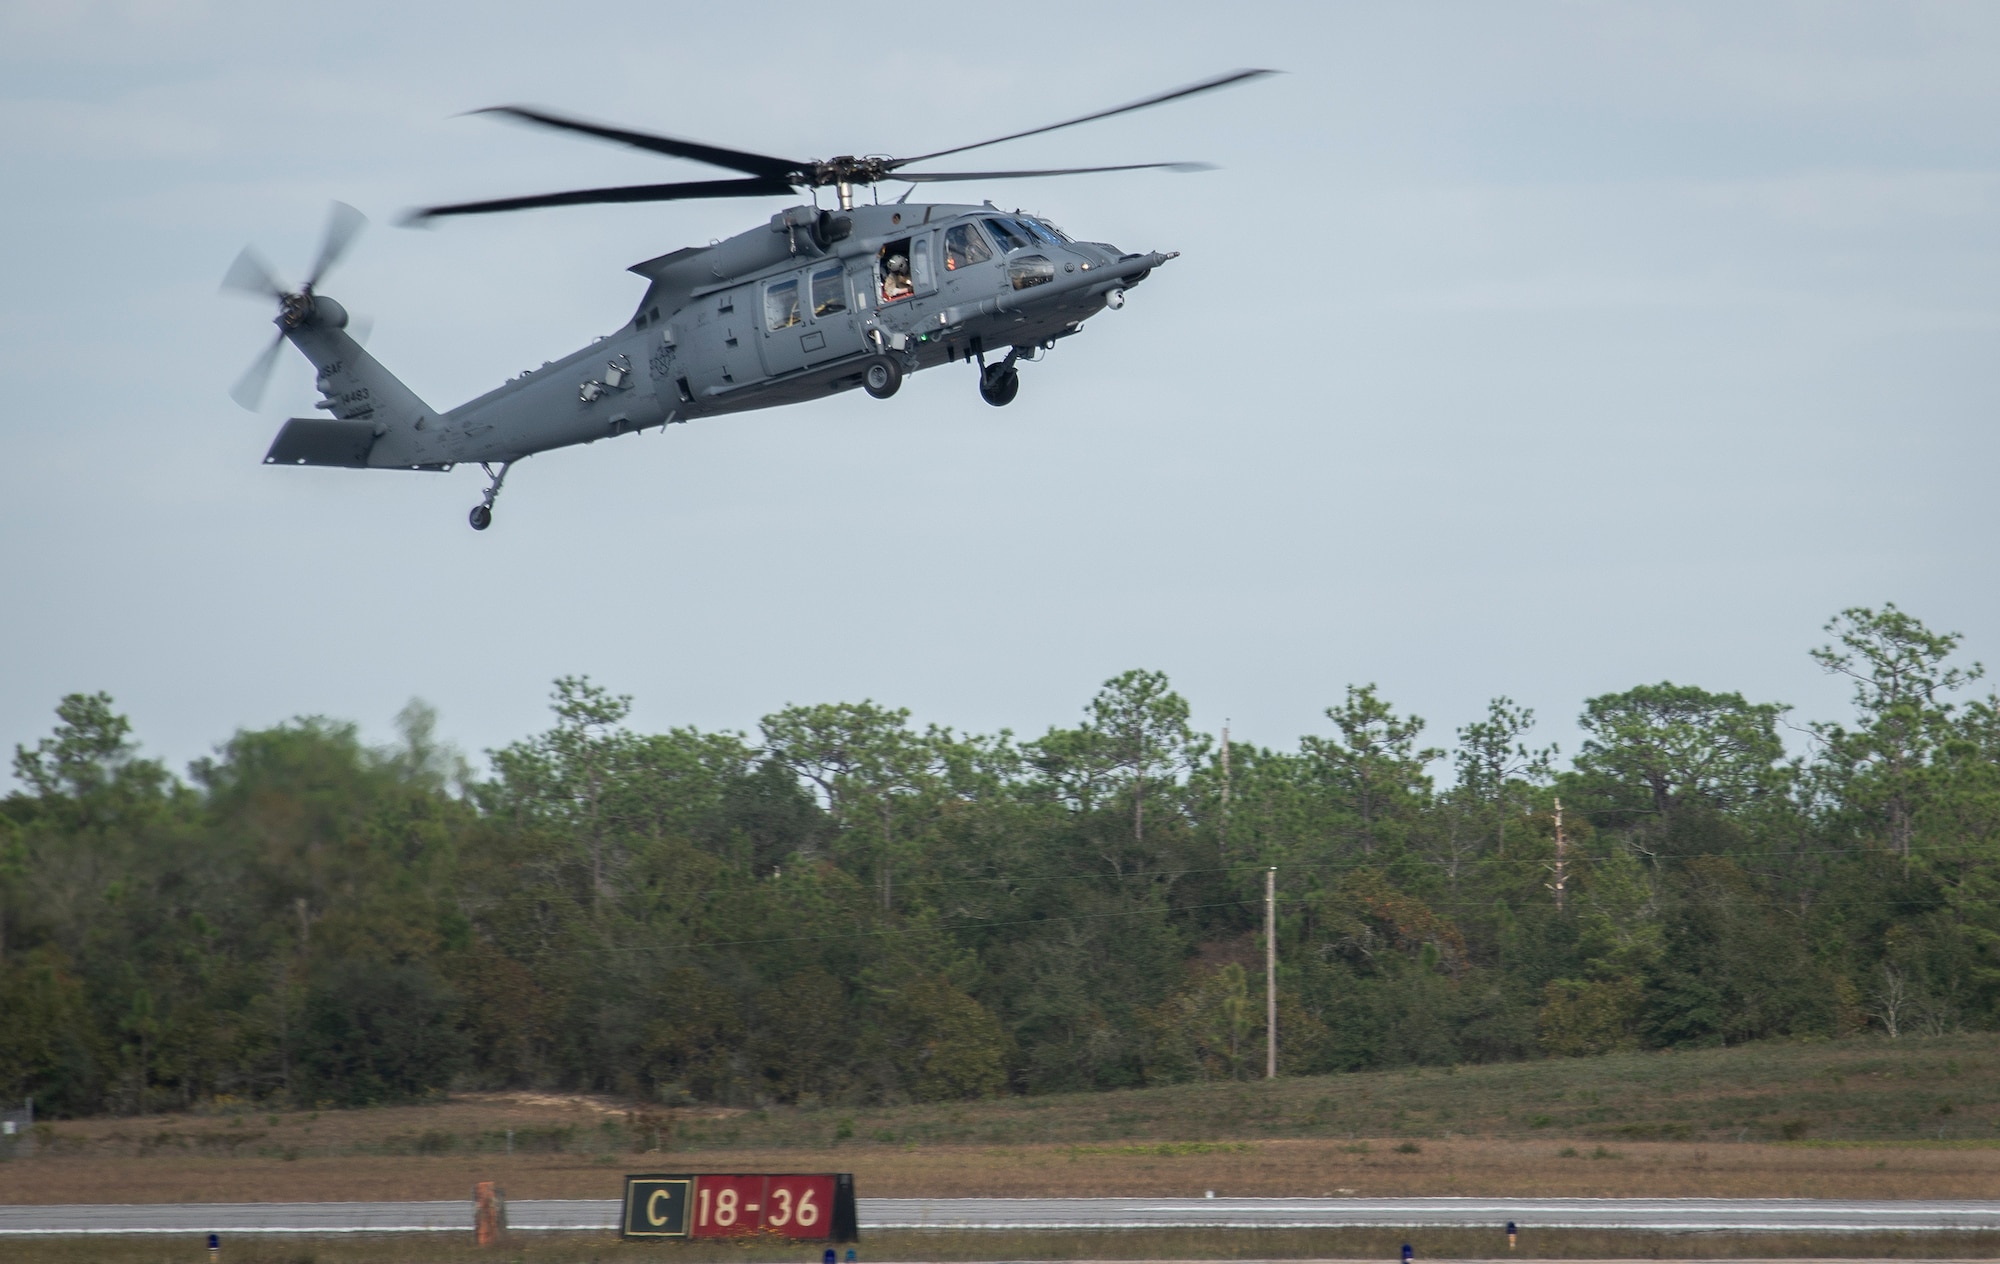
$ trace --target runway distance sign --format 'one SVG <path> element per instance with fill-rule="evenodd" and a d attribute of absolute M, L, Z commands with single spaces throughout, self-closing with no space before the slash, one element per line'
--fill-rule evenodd
<path fill-rule="evenodd" d="M 858 1240 L 852 1174 L 648 1174 L 626 1176 L 621 1231 L 624 1237 L 645 1239 L 734 1237 L 764 1235 L 797 1240 Z"/>

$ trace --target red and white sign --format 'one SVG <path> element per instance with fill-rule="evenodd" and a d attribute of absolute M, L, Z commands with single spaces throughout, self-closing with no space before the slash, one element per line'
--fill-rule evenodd
<path fill-rule="evenodd" d="M 829 1237 L 835 1185 L 832 1175 L 700 1175 L 695 1178 L 689 1232 L 692 1237 L 731 1237 L 763 1233 L 802 1239 L 819 1239 Z"/>

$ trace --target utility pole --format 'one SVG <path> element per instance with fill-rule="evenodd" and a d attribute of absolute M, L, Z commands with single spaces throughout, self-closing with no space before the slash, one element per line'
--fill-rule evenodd
<path fill-rule="evenodd" d="M 1228 829 L 1230 812 L 1231 784 L 1229 721 L 1226 716 L 1222 735 L 1221 768 L 1223 777 L 1221 822 L 1222 826 L 1219 842 L 1219 857 L 1227 864 Z"/>
<path fill-rule="evenodd" d="M 1566 882 L 1566 842 L 1562 826 L 1562 810 L 1559 797 L 1554 800 L 1555 808 L 1554 820 L 1556 858 L 1552 868 L 1555 881 L 1551 885 L 1554 895 L 1558 913 L 1563 910 Z"/>
<path fill-rule="evenodd" d="M 1275 1079 L 1277 1071 L 1277 1033 L 1275 925 L 1275 866 L 1267 867 L 1265 901 L 1267 1053 L 1266 1079 Z"/>

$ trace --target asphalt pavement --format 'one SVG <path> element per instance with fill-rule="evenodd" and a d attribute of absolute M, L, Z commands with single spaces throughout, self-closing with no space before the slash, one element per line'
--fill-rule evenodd
<path fill-rule="evenodd" d="M 1931 1200 L 1458 1198 L 1010 1198 L 914 1199 L 860 1198 L 857 1211 L 863 1232 L 886 1230 L 1431 1227 L 1498 1228 L 1513 1220 L 1523 1229 L 1578 1228 L 1663 1231 L 1818 1232 L 2000 1230 L 2000 1201 Z M 474 1218 L 471 1201 L 401 1202 L 0 1205 L 0 1235 L 85 1234 L 469 1232 Z M 514 1231 L 603 1231 L 617 1228 L 619 1200 L 518 1200 L 507 1203 L 507 1226 Z"/>

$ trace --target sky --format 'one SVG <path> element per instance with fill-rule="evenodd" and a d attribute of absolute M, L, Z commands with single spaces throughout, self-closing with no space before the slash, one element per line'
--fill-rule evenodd
<path fill-rule="evenodd" d="M 0 747 L 36 740 L 65 692 L 110 691 L 149 753 L 180 767 L 234 732 L 311 714 L 353 719 L 376 742 L 412 696 L 438 708 L 441 734 L 474 755 L 546 728 L 550 680 L 577 672 L 634 698 L 633 726 L 747 730 L 784 704 L 870 699 L 967 732 L 1073 724 L 1102 680 L 1133 666 L 1167 671 L 1203 730 L 1288 748 L 1354 683 L 1372 682 L 1441 745 L 1501 693 L 1538 711 L 1538 738 L 1574 753 L 1582 699 L 1663 679 L 1793 704 L 1795 722 L 1846 715 L 1846 689 L 1807 658 L 1837 610 L 1892 601 L 1986 657 L 2000 656 L 2000 588 L 1992 582 L 2000 357 L 2000 7 L 1967 4 L 1151 3 L 1067 7 L 601 4 L 0 2 Z M 335 198 L 373 221 L 322 291 L 374 321 L 369 350 L 427 401 L 447 408 L 620 326 L 644 290 L 628 264 L 759 225 L 785 200 L 559 209 L 398 228 L 412 205 L 725 173 L 465 112 L 515 102 L 730 146 L 802 156 L 922 152 L 1042 124 L 1248 65 L 1282 76 L 979 153 L 986 167 L 1207 160 L 1219 169 L 955 186 L 950 198 L 1025 207 L 1083 238 L 1183 254 L 1024 373 L 1017 401 L 991 409 L 966 368 L 919 373 L 889 402 L 854 394 L 539 455 L 512 472 L 491 531 L 466 527 L 481 475 L 263 468 L 259 459 L 285 416 L 313 415 L 312 372 L 289 348 L 259 414 L 237 409 L 226 391 L 270 335 L 270 311 L 216 287 L 246 242 L 297 281 Z"/>

